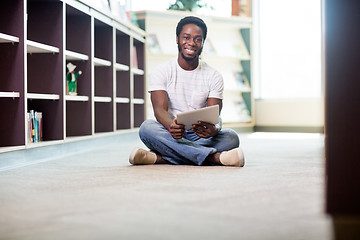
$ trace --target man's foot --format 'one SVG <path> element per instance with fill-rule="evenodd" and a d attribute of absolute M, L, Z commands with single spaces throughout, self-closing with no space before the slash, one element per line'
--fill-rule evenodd
<path fill-rule="evenodd" d="M 129 162 L 133 165 L 138 165 L 153 164 L 156 162 L 157 158 L 156 154 L 152 152 L 139 148 L 135 148 L 131 153 L 129 157 Z"/>
<path fill-rule="evenodd" d="M 228 151 L 221 152 L 221 153 L 219 158 L 221 163 L 222 164 L 226 166 L 230 166 L 243 167 L 245 163 L 244 154 L 241 148 L 239 147 Z"/>

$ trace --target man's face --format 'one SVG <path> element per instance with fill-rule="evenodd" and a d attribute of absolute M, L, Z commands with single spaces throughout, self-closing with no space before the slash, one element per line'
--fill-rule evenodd
<path fill-rule="evenodd" d="M 198 26 L 194 24 L 187 24 L 183 26 L 182 30 L 177 38 L 178 50 L 181 55 L 186 61 L 190 61 L 195 59 L 199 57 L 201 53 L 202 52 L 204 39 L 203 38 L 203 33 L 202 29 Z"/>

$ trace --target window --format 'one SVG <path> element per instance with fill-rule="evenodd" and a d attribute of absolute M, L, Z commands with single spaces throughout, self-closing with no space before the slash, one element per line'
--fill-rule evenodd
<path fill-rule="evenodd" d="M 255 46 L 254 50 L 255 58 L 254 74 L 255 84 L 255 98 L 267 99 L 296 98 L 320 98 L 322 93 L 321 68 L 321 0 L 304 0 L 300 1 L 292 0 L 253 0 L 254 8 L 254 41 Z"/>

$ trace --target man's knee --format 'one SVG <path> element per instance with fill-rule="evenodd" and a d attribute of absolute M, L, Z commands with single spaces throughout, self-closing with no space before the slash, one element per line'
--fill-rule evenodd
<path fill-rule="evenodd" d="M 234 148 L 235 148 L 239 147 L 240 143 L 240 140 L 237 132 L 232 129 L 222 129 L 224 130 L 224 134 L 227 136 L 227 140 L 228 144 Z"/>
<path fill-rule="evenodd" d="M 157 121 L 152 119 L 147 119 L 149 120 L 145 120 L 141 125 L 139 131 L 139 135 L 141 139 L 145 138 L 143 137 L 150 138 L 158 133 L 162 130 L 161 127 L 162 125 L 158 122 Z"/>
<path fill-rule="evenodd" d="M 151 128 L 152 122 L 155 120 L 148 119 L 150 120 L 146 120 L 140 125 L 139 132 L 140 137 L 144 135 L 144 133 L 148 133 Z"/>

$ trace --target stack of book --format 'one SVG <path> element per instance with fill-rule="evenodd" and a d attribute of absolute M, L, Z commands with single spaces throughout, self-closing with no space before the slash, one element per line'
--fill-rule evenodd
<path fill-rule="evenodd" d="M 43 137 L 43 129 L 42 116 L 42 112 L 37 112 L 33 110 L 29 110 L 31 111 L 27 113 L 28 131 L 28 140 L 33 143 L 42 141 Z"/>

